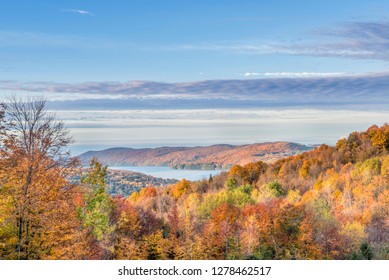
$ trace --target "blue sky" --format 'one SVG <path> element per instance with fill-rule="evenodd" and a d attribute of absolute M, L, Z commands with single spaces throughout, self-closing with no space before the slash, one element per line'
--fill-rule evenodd
<path fill-rule="evenodd" d="M 369 124 L 383 124 L 388 109 L 389 51 L 389 1 L 201 1 L 149 0 L 127 1 L 25 1 L 15 0 L 0 2 L 0 95 L 42 95 L 49 100 L 50 106 L 71 127 L 81 151 L 93 147 L 112 146 L 205 145 L 220 142 L 237 144 L 266 141 L 284 140 L 308 143 L 326 142 L 330 143 L 354 130 L 366 129 Z M 175 123 L 165 117 L 167 112 L 174 115 L 177 110 L 186 110 L 185 114 L 180 111 L 181 123 Z M 95 112 L 111 119 L 100 127 Z M 239 112 L 244 109 L 256 116 L 253 120 Z M 272 115 L 273 124 L 269 124 L 265 114 L 276 109 Z M 76 109 L 77 123 L 68 114 L 70 109 Z M 335 120 L 328 115 L 338 111 L 341 119 Z M 205 123 L 212 123 L 213 127 L 198 124 L 197 116 Z M 118 113 L 122 124 L 113 124 Z M 123 128 L 123 123 L 132 123 L 130 127 Z M 326 129 L 312 129 L 320 124 Z M 349 116 L 366 116 L 363 120 Z M 287 128 L 286 133 L 277 133 Z"/>
<path fill-rule="evenodd" d="M 51 81 L 62 82 L 152 80 L 169 82 L 237 78 L 250 72 L 373 72 L 386 70 L 387 62 L 377 59 L 359 59 L 326 55 L 320 56 L 299 54 L 289 55 L 287 51 L 277 50 L 276 46 L 327 45 L 352 39 L 324 33 L 331 30 L 335 32 L 351 23 L 387 23 L 389 16 L 389 1 L 198 1 L 146 0 L 130 1 L 26 1 L 3 1 L 0 5 L 0 72 L 3 79 Z M 249 51 L 250 47 L 267 47 L 267 51 Z M 349 27 L 356 30 L 359 26 Z"/>

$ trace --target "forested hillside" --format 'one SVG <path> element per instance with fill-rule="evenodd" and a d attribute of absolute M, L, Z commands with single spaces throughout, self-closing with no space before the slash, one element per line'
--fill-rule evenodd
<path fill-rule="evenodd" d="M 339 140 L 335 147 L 323 145 L 316 149 L 297 156 L 289 157 L 268 165 L 262 162 L 232 167 L 228 174 L 213 178 L 213 181 L 191 182 L 183 181 L 169 188 L 159 189 L 150 188 L 119 202 L 123 210 L 119 212 L 119 221 L 136 217 L 133 226 L 146 230 L 136 235 L 128 234 L 132 230 L 118 228 L 121 235 L 115 258 L 245 259 L 389 259 L 389 126 L 385 125 L 381 127 L 373 126 L 363 133 L 353 132 L 348 138 Z M 144 210 L 153 215 L 154 232 L 149 232 L 148 221 L 142 220 Z M 150 248 L 150 243 L 154 249 L 151 253 L 144 248 Z"/>
<path fill-rule="evenodd" d="M 36 101 L 25 102 L 14 100 L 4 106 L 1 114 L 0 179 L 0 259 L 389 259 L 389 125 L 373 126 L 366 131 L 351 133 L 348 138 L 339 140 L 334 147 L 323 145 L 313 150 L 268 164 L 260 161 L 233 166 L 230 171 L 206 180 L 194 182 L 183 180 L 167 187 L 146 187 L 128 197 L 117 196 L 113 197 L 107 194 L 107 167 L 95 159 L 91 160 L 89 168 L 84 171 L 79 184 L 73 184 L 66 179 L 71 172 L 75 172 L 81 167 L 77 160 L 70 158 L 66 148 L 72 140 L 64 126 L 44 110 L 44 102 Z"/>
<path fill-rule="evenodd" d="M 106 184 L 105 189 L 108 194 L 114 196 L 118 195 L 123 196 L 130 196 L 133 192 L 138 191 L 148 186 L 164 187 L 179 182 L 175 179 L 167 179 L 159 178 L 147 175 L 143 173 L 130 171 L 126 170 L 118 170 L 108 169 L 106 177 Z M 85 168 L 78 168 L 70 177 L 70 181 L 74 184 L 79 184 L 82 177 L 82 174 L 86 171 Z"/>
<path fill-rule="evenodd" d="M 189 147 L 166 147 L 138 149 L 126 148 L 113 148 L 100 151 L 91 151 L 80 155 L 79 157 L 86 165 L 94 157 L 104 164 L 111 166 L 124 166 L 128 165 L 139 166 L 168 166 L 178 169 L 228 169 L 235 164 L 244 164 L 256 161 L 273 162 L 284 157 L 301 153 L 313 149 L 310 147 L 300 144 L 285 142 L 270 142 L 268 143 L 262 143 L 242 145 L 228 145 L 222 144 L 209 146 Z"/>

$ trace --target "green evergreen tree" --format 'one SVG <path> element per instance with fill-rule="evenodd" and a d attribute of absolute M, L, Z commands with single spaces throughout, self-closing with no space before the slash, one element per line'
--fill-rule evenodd
<path fill-rule="evenodd" d="M 107 194 L 105 189 L 106 185 L 107 168 L 94 157 L 91 161 L 87 174 L 82 176 L 81 183 L 85 190 L 84 201 L 84 205 L 79 210 L 79 216 L 83 223 L 84 228 L 88 230 L 93 238 L 99 245 L 104 252 L 105 250 L 105 256 L 109 255 L 109 252 L 112 251 L 111 236 L 115 228 L 115 227 L 112 221 L 113 209 L 113 205 L 112 198 Z"/>

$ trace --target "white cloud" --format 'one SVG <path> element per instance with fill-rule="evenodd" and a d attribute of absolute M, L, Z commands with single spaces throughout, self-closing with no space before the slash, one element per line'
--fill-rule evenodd
<path fill-rule="evenodd" d="M 259 76 L 263 75 L 263 73 L 251 72 L 247 72 L 242 75 L 249 77 L 250 76 Z"/>
<path fill-rule="evenodd" d="M 345 76 L 349 76 L 354 75 L 353 73 L 335 72 L 267 72 L 262 74 L 266 77 L 286 77 L 297 78 L 316 77 L 328 77 Z"/>
<path fill-rule="evenodd" d="M 67 12 L 81 15 L 94 16 L 94 13 L 91 12 L 86 10 L 74 9 L 63 9 L 62 12 Z"/>
<path fill-rule="evenodd" d="M 355 73 L 337 72 L 247 72 L 241 75 L 248 77 L 252 77 L 281 78 L 317 78 L 336 77 L 345 77 L 359 75 Z"/>

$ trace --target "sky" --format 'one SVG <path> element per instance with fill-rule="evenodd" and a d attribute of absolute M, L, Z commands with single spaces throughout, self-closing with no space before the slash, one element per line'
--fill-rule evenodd
<path fill-rule="evenodd" d="M 68 126 L 76 141 L 72 147 L 75 153 L 116 146 L 139 147 L 208 145 L 221 143 L 242 144 L 281 140 L 308 144 L 331 143 L 355 130 L 364 130 L 373 124 L 381 125 L 389 119 L 389 1 L 317 1 L 191 0 L 71 1 L 28 1 L 14 0 L 0 2 L 0 98 L 4 100 L 11 95 L 44 97 L 48 102 L 48 109 L 56 114 Z"/>

